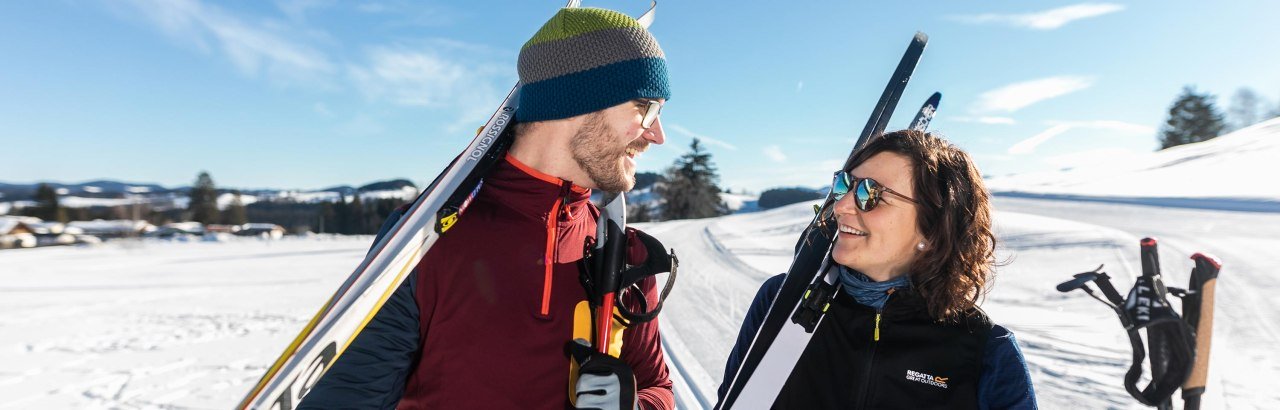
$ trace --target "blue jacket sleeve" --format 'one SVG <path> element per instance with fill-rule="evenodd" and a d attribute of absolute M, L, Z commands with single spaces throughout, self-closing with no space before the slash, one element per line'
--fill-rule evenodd
<path fill-rule="evenodd" d="M 979 379 L 978 394 L 980 409 L 1037 409 L 1034 391 L 1028 369 L 1021 351 L 1013 334 L 1003 327 L 998 325 L 993 328 L 984 352 L 982 372 Z"/>
<path fill-rule="evenodd" d="M 396 289 L 379 311 L 314 387 L 307 393 L 299 404 L 298 409 L 342 408 L 393 409 L 402 397 L 407 379 L 419 356 L 419 313 L 414 296 L 417 275 L 411 273 L 406 281 Z M 385 222 L 379 234 L 379 240 L 399 218 L 402 211 L 397 209 Z"/>
<path fill-rule="evenodd" d="M 785 278 L 785 274 L 781 274 L 766 280 L 757 293 L 744 319 L 734 346 L 729 355 L 725 368 L 725 373 L 717 393 L 717 401 L 723 400 L 733 378 L 736 374 L 749 347 L 766 315 L 773 301 L 781 287 Z"/>

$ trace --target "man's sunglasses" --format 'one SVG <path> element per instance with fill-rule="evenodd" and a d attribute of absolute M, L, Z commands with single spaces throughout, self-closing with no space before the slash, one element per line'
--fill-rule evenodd
<path fill-rule="evenodd" d="M 870 178 L 859 178 L 851 176 L 847 171 L 837 171 L 834 176 L 831 192 L 834 201 L 838 201 L 851 191 L 854 195 L 855 205 L 860 212 L 868 212 L 874 209 L 880 201 L 883 193 L 891 194 L 911 202 L 919 204 L 916 200 L 891 189 Z"/>
<path fill-rule="evenodd" d="M 664 103 L 658 100 L 642 99 L 637 101 L 637 105 L 641 111 L 643 117 L 641 123 L 643 129 L 649 129 L 657 119 Z"/>

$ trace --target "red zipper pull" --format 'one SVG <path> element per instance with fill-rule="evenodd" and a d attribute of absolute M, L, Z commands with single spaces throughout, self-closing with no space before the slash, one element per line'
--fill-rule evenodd
<path fill-rule="evenodd" d="M 567 221 L 572 218 L 572 214 L 568 206 L 573 184 L 571 181 L 563 180 L 560 189 L 560 198 L 561 204 L 560 208 L 561 212 L 558 216 L 560 221 Z"/>

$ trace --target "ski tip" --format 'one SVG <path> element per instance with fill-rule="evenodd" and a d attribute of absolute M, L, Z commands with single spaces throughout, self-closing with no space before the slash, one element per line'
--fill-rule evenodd
<path fill-rule="evenodd" d="M 942 94 L 940 92 L 935 92 L 930 96 L 929 100 L 935 100 L 933 101 L 940 100 L 942 96 Z"/>
<path fill-rule="evenodd" d="M 923 43 L 927 43 L 928 39 L 928 35 L 923 32 L 917 31 L 914 36 L 913 41 L 914 42 Z"/>
<path fill-rule="evenodd" d="M 1153 238 L 1149 237 L 1147 238 L 1143 238 L 1140 243 L 1141 246 L 1145 247 L 1156 246 L 1157 242 L 1156 238 Z"/>

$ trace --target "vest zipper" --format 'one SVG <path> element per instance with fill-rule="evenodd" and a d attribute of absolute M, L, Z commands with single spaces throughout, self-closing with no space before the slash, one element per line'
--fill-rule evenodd
<path fill-rule="evenodd" d="M 861 409 L 865 409 L 867 405 L 870 385 L 876 350 L 880 337 L 880 323 L 884 307 L 876 309 L 876 311 L 873 334 L 873 338 L 868 353 L 867 367 L 864 376 L 861 388 L 860 402 L 857 408 Z M 891 298 L 895 289 L 891 288 L 887 292 Z M 885 305 L 886 307 L 889 300 L 886 300 Z"/>
<path fill-rule="evenodd" d="M 560 193 L 547 216 L 547 240 L 544 258 L 544 284 L 539 312 L 542 317 L 549 316 L 549 309 L 552 287 L 554 266 L 558 258 L 558 221 L 567 219 L 569 215 L 565 205 L 568 201 L 572 186 L 571 182 L 561 180 Z"/>

